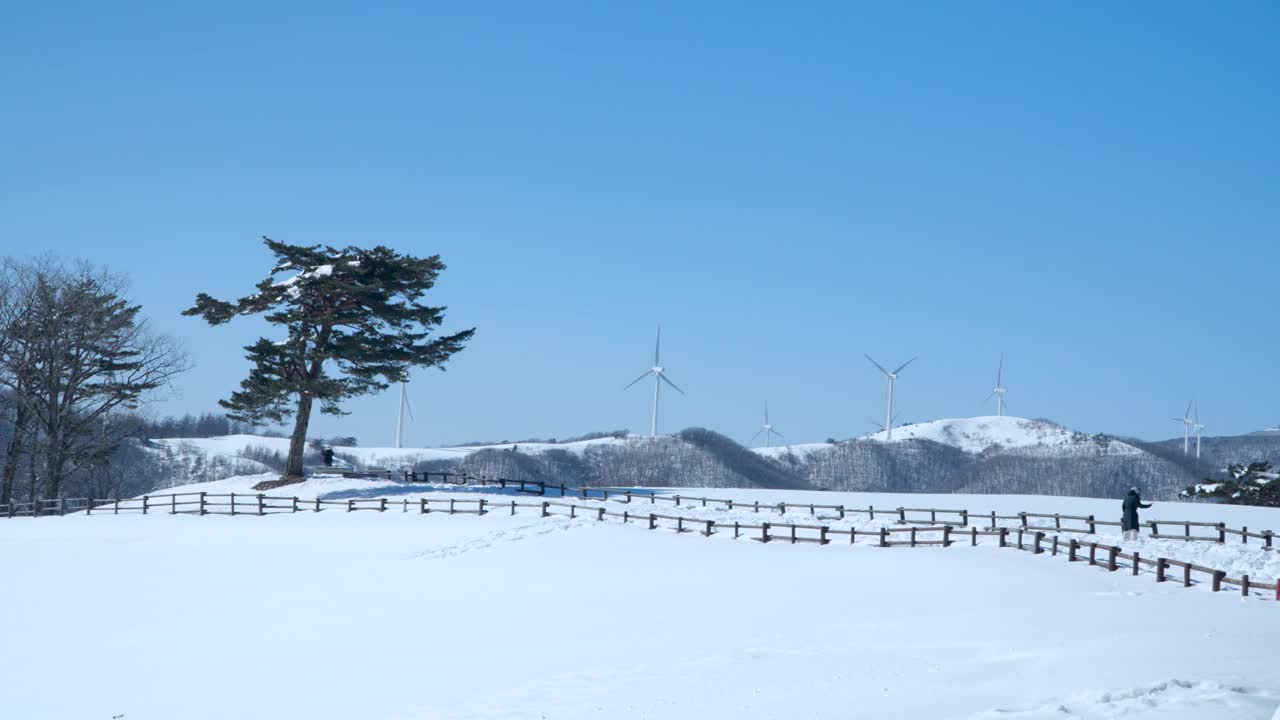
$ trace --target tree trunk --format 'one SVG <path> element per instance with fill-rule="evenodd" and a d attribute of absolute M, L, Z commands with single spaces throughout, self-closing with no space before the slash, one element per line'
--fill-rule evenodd
<path fill-rule="evenodd" d="M 45 498 L 54 499 L 58 497 L 61 490 L 63 471 L 65 464 L 63 451 L 60 442 L 50 442 L 46 450 L 46 467 Z"/>
<path fill-rule="evenodd" d="M 26 408 L 18 403 L 14 423 L 14 432 L 6 449 L 5 462 L 0 481 L 0 504 L 9 504 L 13 498 L 13 488 L 17 473 L 19 459 L 23 450 L 22 436 L 25 431 L 26 419 Z"/>
<path fill-rule="evenodd" d="M 283 479 L 288 480 L 296 478 L 300 481 L 304 476 L 304 456 L 306 439 L 312 402 L 312 398 L 305 394 L 300 394 L 295 420 L 295 426 L 291 438 L 289 454 Z"/>

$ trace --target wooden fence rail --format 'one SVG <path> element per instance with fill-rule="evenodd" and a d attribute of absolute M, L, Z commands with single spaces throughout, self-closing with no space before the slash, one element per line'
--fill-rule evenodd
<path fill-rule="evenodd" d="M 773 523 L 747 524 L 656 513 L 635 513 L 596 505 L 584 506 L 565 501 L 506 502 L 485 498 L 377 498 L 315 499 L 257 494 L 191 492 L 127 499 L 56 499 L 28 503 L 30 516 L 84 511 L 86 515 L 131 513 L 259 515 L 321 511 L 327 509 L 410 512 L 484 515 L 495 510 L 507 510 L 514 516 L 520 508 L 538 510 L 541 517 L 561 516 L 590 518 L 600 521 L 613 517 L 625 523 L 642 522 L 650 529 L 669 528 L 678 533 L 695 532 L 707 537 L 732 529 L 734 538 L 745 537 L 768 542 L 831 544 L 834 537 L 847 535 L 852 545 L 862 536 L 878 547 L 949 546 L 966 538 L 976 547 L 979 537 L 998 537 L 998 545 L 1039 554 L 1066 555 L 1069 562 L 1084 561 L 1083 550 L 1088 549 L 1087 565 L 1118 571 L 1120 559 L 1128 563 L 1133 576 L 1139 574 L 1141 566 L 1153 567 L 1157 583 L 1169 580 L 1169 568 L 1183 568 L 1182 582 L 1187 588 L 1195 584 L 1193 573 L 1207 575 L 1213 591 L 1220 591 L 1224 585 L 1237 586 L 1245 597 L 1254 592 L 1273 594 L 1280 601 L 1280 583 L 1256 583 L 1247 575 L 1232 578 L 1224 571 L 1163 557 L 1152 560 L 1111 545 L 1048 534 L 1053 531 L 1069 531 L 1060 527 L 1062 519 L 1081 521 L 1081 517 L 1024 513 L 1006 518 L 1020 521 L 1013 528 L 995 525 L 980 531 L 977 526 L 940 525 L 879 528 L 864 530 L 797 523 Z M 955 513 L 967 518 L 967 511 L 896 508 L 897 522 L 911 524 L 906 513 Z M 1217 528 L 1222 539 L 1225 526 L 1215 523 L 1152 521 L 1159 524 Z M 742 502 L 684 497 L 685 501 L 743 506 Z M 1055 519 L 1055 529 L 1030 525 L 1029 518 Z M 793 504 L 791 508 L 808 508 L 813 515 L 819 506 Z M 841 518 L 852 509 L 839 506 L 821 506 L 842 510 Z M 778 504 L 778 514 L 786 514 L 786 504 Z M 1241 530 L 1246 543 L 1251 533 Z M 636 497 L 628 493 L 624 505 Z M 11 503 L 8 516 L 15 517 Z M 1269 542 L 1272 533 L 1263 533 Z M 1085 522 L 1098 522 L 1087 516 Z M 1001 518 L 992 514 L 993 523 Z"/>

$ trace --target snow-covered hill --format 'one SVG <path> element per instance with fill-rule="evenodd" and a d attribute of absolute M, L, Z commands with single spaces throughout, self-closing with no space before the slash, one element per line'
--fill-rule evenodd
<path fill-rule="evenodd" d="M 911 440 L 929 440 L 973 454 L 1004 450 L 1015 450 L 1047 455 L 1083 453 L 1107 455 L 1139 455 L 1142 450 L 1121 441 L 1072 431 L 1050 422 L 1009 416 L 984 416 L 959 419 L 947 419 L 901 426 L 893 429 L 891 441 L 883 431 L 864 437 L 868 440 L 899 443 Z"/>

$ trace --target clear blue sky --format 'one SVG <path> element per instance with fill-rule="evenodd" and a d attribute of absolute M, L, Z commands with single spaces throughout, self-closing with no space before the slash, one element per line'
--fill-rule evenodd
<path fill-rule="evenodd" d="M 744 441 L 755 432 L 766 398 L 776 425 L 793 442 L 865 434 L 882 414 L 884 383 L 862 352 L 890 365 L 922 356 L 901 378 L 897 399 L 903 421 L 981 414 L 1003 351 L 1011 413 L 1052 418 L 1077 429 L 1158 438 L 1181 434 L 1172 420 L 1196 393 L 1210 434 L 1241 433 L 1280 422 L 1276 319 L 1280 232 L 1280 3 L 1000 3 L 478 2 L 456 3 L 6 3 L 0 18 L 0 254 L 56 253 L 102 263 L 132 276 L 134 295 L 159 328 L 183 339 L 197 365 L 156 413 L 211 410 L 246 374 L 242 348 L 263 331 L 254 321 L 214 328 L 178 315 L 200 290 L 222 297 L 246 293 L 270 266 L 260 235 L 298 243 L 389 245 L 409 254 L 441 254 L 449 266 L 436 290 L 452 329 L 477 326 L 475 341 L 445 371 L 414 375 L 412 444 L 570 434 L 623 427 L 647 432 L 651 388 L 621 388 L 649 365 L 656 324 L 664 324 L 664 361 L 688 397 L 666 394 L 661 431 L 703 425 Z M 354 401 L 347 419 L 317 418 L 316 432 L 354 434 L 369 446 L 393 441 L 395 394 Z"/>

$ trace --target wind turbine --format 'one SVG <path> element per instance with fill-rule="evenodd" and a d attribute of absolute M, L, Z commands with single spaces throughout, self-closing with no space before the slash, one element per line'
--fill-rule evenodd
<path fill-rule="evenodd" d="M 1196 434 L 1196 455 L 1197 463 L 1199 462 L 1201 454 L 1201 432 L 1205 426 L 1200 423 L 1198 412 L 1198 400 L 1195 403 L 1195 414 L 1193 427 L 1194 427 Z"/>
<path fill-rule="evenodd" d="M 1193 424 L 1194 424 L 1190 417 L 1194 399 L 1188 405 L 1183 417 L 1181 418 L 1174 417 L 1173 421 L 1182 423 L 1184 427 L 1184 457 L 1189 453 L 1190 430 Z"/>
<path fill-rule="evenodd" d="M 651 430 L 651 437 L 656 437 L 656 430 L 661 382 L 665 382 L 683 395 L 685 393 L 668 378 L 665 371 L 660 362 L 660 338 L 661 328 L 659 324 L 655 346 L 654 364 L 651 368 L 626 386 L 624 391 L 652 374 L 655 378 L 655 386 L 653 404 Z"/>
<path fill-rule="evenodd" d="M 893 395 L 894 385 L 899 373 L 918 358 L 913 358 L 897 368 L 892 372 L 888 371 L 867 354 L 865 355 L 869 361 L 887 377 L 887 408 L 885 425 L 886 441 L 891 441 L 893 413 Z"/>
<path fill-rule="evenodd" d="M 1008 389 L 1003 386 L 1002 380 L 1003 356 L 1002 354 L 999 362 L 996 385 L 992 392 L 984 402 L 988 401 L 994 396 L 997 400 L 997 416 L 1002 416 L 1005 402 L 1005 395 Z"/>
<path fill-rule="evenodd" d="M 759 437 L 761 433 L 765 433 L 766 444 L 766 448 L 770 447 L 770 435 L 776 435 L 781 438 L 785 437 L 781 433 L 777 432 L 770 423 L 768 412 L 767 402 L 766 400 L 764 415 L 764 424 L 758 432 L 752 437 L 750 442 L 754 442 Z"/>
<path fill-rule="evenodd" d="M 396 435 L 396 443 L 395 447 L 398 449 L 402 448 L 403 424 L 404 414 L 407 408 L 410 415 L 411 420 L 414 419 L 413 413 L 407 397 L 407 383 L 402 381 L 400 385 L 400 393 L 399 410 Z"/>

